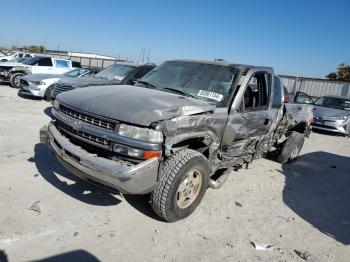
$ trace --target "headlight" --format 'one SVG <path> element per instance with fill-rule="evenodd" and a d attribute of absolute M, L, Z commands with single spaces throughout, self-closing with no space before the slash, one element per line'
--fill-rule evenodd
<path fill-rule="evenodd" d="M 341 115 L 337 116 L 331 116 L 328 118 L 332 119 L 337 120 L 342 120 L 346 121 L 347 120 L 349 116 L 344 115 Z"/>
<path fill-rule="evenodd" d="M 57 110 L 59 110 L 59 103 L 57 99 L 55 99 L 54 102 L 53 107 Z"/>
<path fill-rule="evenodd" d="M 47 84 L 43 81 L 30 81 L 35 85 L 45 85 Z"/>
<path fill-rule="evenodd" d="M 162 132 L 150 129 L 145 128 L 141 128 L 133 126 L 122 124 L 121 123 L 118 130 L 118 134 L 122 136 L 134 139 L 149 142 L 159 143 L 163 141 Z"/>

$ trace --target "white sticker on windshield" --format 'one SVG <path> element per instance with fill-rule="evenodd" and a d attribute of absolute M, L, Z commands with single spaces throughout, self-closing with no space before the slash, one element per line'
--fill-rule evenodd
<path fill-rule="evenodd" d="M 207 98 L 215 100 L 220 102 L 221 100 L 222 102 L 223 96 L 224 95 L 217 93 L 205 90 L 199 90 L 198 94 L 197 94 L 198 96 Z"/>

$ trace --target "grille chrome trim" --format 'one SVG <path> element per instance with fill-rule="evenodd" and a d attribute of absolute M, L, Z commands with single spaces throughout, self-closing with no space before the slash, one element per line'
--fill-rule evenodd
<path fill-rule="evenodd" d="M 90 141 L 96 143 L 100 144 L 104 146 L 109 146 L 111 142 L 109 139 L 104 138 L 88 133 L 84 131 L 79 130 L 75 130 L 72 126 L 66 124 L 61 121 L 57 121 L 58 127 L 58 128 L 64 130 L 62 131 L 67 132 L 85 139 Z"/>
<path fill-rule="evenodd" d="M 75 110 L 73 110 L 61 104 L 60 107 L 60 111 L 66 115 L 70 116 L 74 118 L 82 121 L 89 124 L 108 130 L 112 131 L 115 130 L 116 124 L 116 123 L 109 121 L 104 120 L 99 118 L 90 116 L 86 114 L 81 113 Z"/>

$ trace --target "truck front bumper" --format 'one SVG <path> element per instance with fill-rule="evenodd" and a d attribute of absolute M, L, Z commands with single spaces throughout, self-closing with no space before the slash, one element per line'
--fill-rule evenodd
<path fill-rule="evenodd" d="M 86 181 L 94 183 L 100 186 L 106 187 L 126 194 L 145 194 L 151 192 L 154 188 L 157 182 L 159 162 L 158 158 L 154 157 L 139 164 L 134 165 L 128 162 L 115 160 L 99 157 L 95 154 L 90 153 L 80 147 L 73 144 L 58 131 L 54 124 L 50 123 L 48 127 L 46 126 L 40 130 L 40 141 L 48 143 L 51 149 L 55 154 L 63 166 L 71 173 Z"/>

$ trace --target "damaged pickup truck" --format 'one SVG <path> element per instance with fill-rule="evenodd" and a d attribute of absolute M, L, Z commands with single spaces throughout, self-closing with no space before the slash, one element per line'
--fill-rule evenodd
<path fill-rule="evenodd" d="M 89 182 L 126 194 L 144 194 L 151 193 L 151 204 L 155 212 L 166 221 L 172 222 L 186 217 L 191 214 L 201 201 L 207 188 L 219 188 L 233 172 L 229 171 L 251 163 L 253 159 L 260 158 L 272 153 L 278 161 L 284 163 L 297 157 L 303 145 L 304 137 L 309 135 L 311 122 L 313 118 L 311 108 L 306 105 L 283 103 L 283 88 L 279 78 L 275 76 L 272 68 L 207 61 L 176 60 L 166 62 L 154 69 L 133 86 L 128 85 L 95 87 L 70 91 L 58 95 L 52 110 L 54 118 L 48 126 L 43 127 L 40 131 L 41 142 L 47 142 L 61 163 L 68 171 Z"/>

